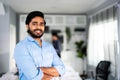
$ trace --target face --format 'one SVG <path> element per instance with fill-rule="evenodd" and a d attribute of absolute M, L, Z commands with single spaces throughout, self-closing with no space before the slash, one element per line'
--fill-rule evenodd
<path fill-rule="evenodd" d="M 52 39 L 53 41 L 58 39 L 57 38 L 56 36 L 52 36 Z"/>
<path fill-rule="evenodd" d="M 41 17 L 34 17 L 29 24 L 30 25 L 26 25 L 27 27 L 27 32 L 34 38 L 38 38 L 42 37 L 43 33 L 44 35 L 45 24 L 43 23 L 45 23 L 43 18 Z"/>

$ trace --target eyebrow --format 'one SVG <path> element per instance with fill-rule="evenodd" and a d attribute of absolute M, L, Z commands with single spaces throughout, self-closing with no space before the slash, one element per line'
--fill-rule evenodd
<path fill-rule="evenodd" d="M 37 23 L 39 22 L 34 21 L 31 23 Z M 45 22 L 41 22 L 39 23 L 44 23 Z"/>
<path fill-rule="evenodd" d="M 35 22 L 31 22 L 34 23 L 39 23 L 37 22 L 33 21 Z"/>

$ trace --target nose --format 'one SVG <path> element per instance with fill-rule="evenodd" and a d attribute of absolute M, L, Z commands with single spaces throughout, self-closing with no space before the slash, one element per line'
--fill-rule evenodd
<path fill-rule="evenodd" d="M 45 26 L 40 24 L 35 27 L 38 29 L 40 29 L 44 27 Z"/>

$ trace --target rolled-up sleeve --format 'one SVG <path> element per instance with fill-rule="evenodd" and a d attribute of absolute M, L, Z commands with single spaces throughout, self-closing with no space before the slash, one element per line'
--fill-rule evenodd
<path fill-rule="evenodd" d="M 51 48 L 53 55 L 54 53 L 53 61 L 53 65 L 52 63 L 53 67 L 55 67 L 56 68 L 60 75 L 61 77 L 65 72 L 65 67 L 63 63 L 59 57 L 58 56 L 54 48 L 52 46 L 52 50 Z"/>
<path fill-rule="evenodd" d="M 41 80 L 43 76 L 43 75 L 42 71 L 37 69 L 32 58 L 29 53 L 25 45 L 23 44 L 18 44 L 15 49 L 14 53 L 14 57 L 18 68 L 21 74 L 25 75 L 25 77 L 29 80 Z"/>

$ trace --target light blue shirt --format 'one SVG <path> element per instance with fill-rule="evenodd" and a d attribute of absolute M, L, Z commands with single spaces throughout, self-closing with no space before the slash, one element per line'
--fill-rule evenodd
<path fill-rule="evenodd" d="M 17 65 L 17 67 L 19 71 L 19 80 L 42 80 L 43 74 L 43 72 L 39 69 L 36 68 L 41 67 L 52 67 L 56 68 L 61 76 L 63 75 L 65 71 L 65 67 L 63 63 L 59 57 L 58 57 L 56 52 L 52 45 L 50 43 L 46 42 L 43 39 L 42 42 L 42 47 L 40 47 L 38 43 L 30 36 L 27 37 L 23 40 L 19 42 L 16 46 L 14 53 L 14 57 Z"/>

